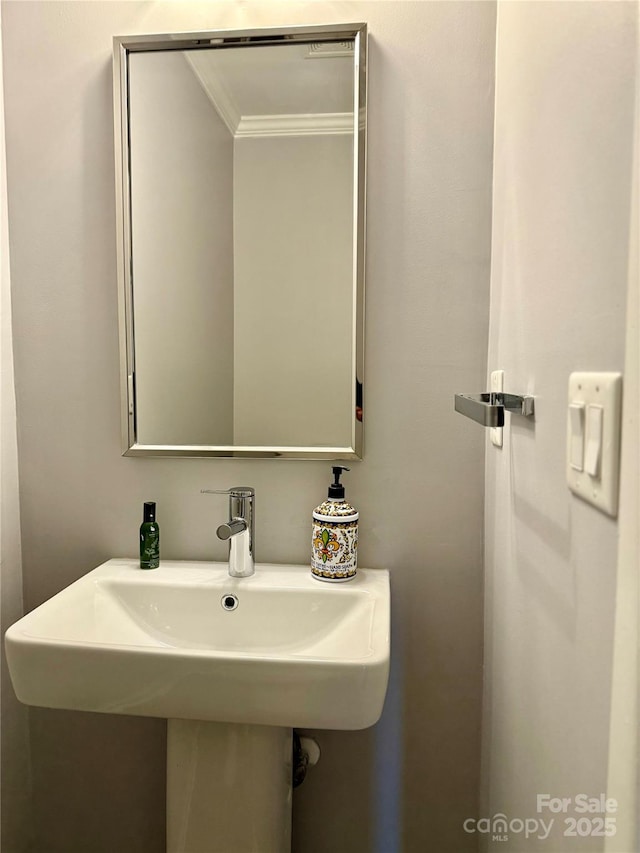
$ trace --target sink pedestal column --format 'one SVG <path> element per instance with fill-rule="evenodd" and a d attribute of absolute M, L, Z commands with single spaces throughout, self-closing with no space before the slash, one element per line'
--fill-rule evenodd
<path fill-rule="evenodd" d="M 289 853 L 291 845 L 291 800 L 292 730 L 288 728 L 169 719 L 167 739 L 167 853 Z"/>

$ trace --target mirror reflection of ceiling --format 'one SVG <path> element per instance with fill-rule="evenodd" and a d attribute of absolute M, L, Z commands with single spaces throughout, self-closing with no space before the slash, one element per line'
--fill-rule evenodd
<path fill-rule="evenodd" d="M 277 46 L 271 45 L 236 48 L 193 50 L 183 52 L 187 61 L 233 136 L 269 135 L 271 131 L 280 133 L 287 125 L 295 132 L 323 133 L 351 133 L 353 129 L 353 70 L 354 42 L 319 42 Z"/>

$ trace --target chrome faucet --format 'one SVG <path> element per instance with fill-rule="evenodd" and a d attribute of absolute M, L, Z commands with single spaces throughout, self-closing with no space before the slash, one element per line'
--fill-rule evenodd
<path fill-rule="evenodd" d="M 242 486 L 236 486 L 226 490 L 200 490 L 206 494 L 224 494 L 229 496 L 229 521 L 225 524 L 221 524 L 216 530 L 219 540 L 229 540 L 229 576 L 238 578 L 252 576 L 255 571 L 254 524 L 255 502 L 255 491 L 252 487 Z"/>

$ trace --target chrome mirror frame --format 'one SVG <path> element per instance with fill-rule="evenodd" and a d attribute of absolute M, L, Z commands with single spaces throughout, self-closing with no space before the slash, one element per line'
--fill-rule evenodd
<path fill-rule="evenodd" d="M 116 173 L 117 266 L 118 278 L 121 388 L 121 428 L 123 456 L 155 456 L 320 459 L 358 459 L 363 457 L 362 404 L 357 417 L 356 384 L 362 389 L 364 381 L 364 317 L 367 98 L 367 26 L 364 22 L 327 25 L 124 36 L 113 37 L 115 163 Z M 295 42 L 341 41 L 354 40 L 354 143 L 353 304 L 352 363 L 354 375 L 352 398 L 353 415 L 350 442 L 346 447 L 310 447 L 174 445 L 145 445 L 137 442 L 135 410 L 133 301 L 132 295 L 128 88 L 128 59 L 132 52 L 208 48 L 214 43 L 218 47 L 235 47 L 254 44 L 284 44 Z"/>

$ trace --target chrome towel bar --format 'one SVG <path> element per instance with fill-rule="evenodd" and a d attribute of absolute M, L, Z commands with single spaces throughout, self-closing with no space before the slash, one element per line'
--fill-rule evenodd
<path fill-rule="evenodd" d="M 455 394 L 455 411 L 477 422 L 486 427 L 504 427 L 504 413 L 505 409 L 517 414 L 529 417 L 534 415 L 534 397 L 509 394 L 501 392 L 489 392 L 477 394 Z"/>

